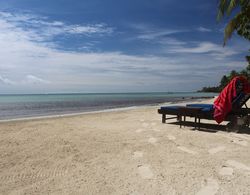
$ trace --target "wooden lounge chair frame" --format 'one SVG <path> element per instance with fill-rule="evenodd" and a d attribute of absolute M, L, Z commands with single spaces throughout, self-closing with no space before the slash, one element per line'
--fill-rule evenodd
<path fill-rule="evenodd" d="M 203 107 L 192 107 L 182 106 L 178 106 L 174 109 L 171 109 L 171 107 L 166 107 L 158 109 L 158 113 L 163 115 L 162 116 L 162 123 L 166 123 L 166 120 L 176 118 L 178 122 L 179 120 L 180 127 L 180 129 L 186 120 L 186 117 L 194 117 L 194 127 L 200 129 L 201 119 L 214 120 L 213 114 L 214 110 L 207 112 L 202 111 Z M 232 104 L 233 106 L 232 111 L 228 114 L 224 120 L 225 121 L 229 121 L 232 126 L 238 125 L 237 123 L 237 119 L 242 118 L 240 119 L 244 119 L 244 125 L 249 126 L 250 116 L 250 108 L 248 108 L 247 107 L 246 103 L 250 98 L 250 94 L 245 94 L 242 96 L 242 93 L 238 93 L 240 94 L 237 96 Z M 167 117 L 167 115 L 175 115 L 175 117 Z M 246 108 L 241 108 L 245 104 Z M 242 97 L 238 97 L 241 95 Z"/>

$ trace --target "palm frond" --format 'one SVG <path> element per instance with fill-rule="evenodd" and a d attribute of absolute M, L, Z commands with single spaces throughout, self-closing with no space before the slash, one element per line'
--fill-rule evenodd
<path fill-rule="evenodd" d="M 227 25 L 225 28 L 224 33 L 224 44 L 223 44 L 225 47 L 227 40 L 231 38 L 233 32 L 238 29 L 238 28 L 241 23 L 242 18 L 246 15 L 245 14 L 244 12 L 241 12 L 235 16 Z"/>
<path fill-rule="evenodd" d="M 231 0 L 228 5 L 227 10 L 227 15 L 230 15 L 233 9 L 240 5 L 240 0 Z"/>
<path fill-rule="evenodd" d="M 239 2 L 242 7 L 249 6 L 250 6 L 250 0 L 239 0 Z"/>
<path fill-rule="evenodd" d="M 236 24 L 235 19 L 234 19 L 230 21 L 225 28 L 224 33 L 224 41 L 223 46 L 225 46 L 227 41 L 227 40 L 231 38 L 232 34 L 236 29 L 235 26 L 236 28 Z"/>
<path fill-rule="evenodd" d="M 221 20 L 221 19 L 224 15 L 226 11 L 228 4 L 228 0 L 221 0 L 219 1 L 218 10 L 217 19 L 218 21 Z"/>

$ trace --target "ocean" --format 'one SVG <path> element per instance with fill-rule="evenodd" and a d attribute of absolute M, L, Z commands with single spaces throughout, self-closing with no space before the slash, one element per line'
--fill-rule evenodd
<path fill-rule="evenodd" d="M 194 99 L 208 97 L 212 97 L 218 94 L 214 93 L 88 93 L 84 94 L 39 94 L 17 95 L 0 95 L 0 120 L 23 118 L 43 116 L 57 115 L 79 113 L 84 112 L 99 111 L 111 109 L 130 107 L 136 106 L 153 105 L 168 102 L 176 102 L 181 101 L 184 99 Z"/>

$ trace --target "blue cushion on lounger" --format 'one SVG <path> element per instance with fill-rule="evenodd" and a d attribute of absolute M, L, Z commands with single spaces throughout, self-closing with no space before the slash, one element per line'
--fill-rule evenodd
<path fill-rule="evenodd" d="M 213 110 L 213 104 L 187 104 L 186 107 L 202 108 L 203 113 L 204 112 L 208 112 Z M 160 110 L 178 110 L 178 108 L 184 107 L 182 106 L 165 106 L 160 108 L 162 109 Z"/>
<path fill-rule="evenodd" d="M 189 107 L 202 108 L 202 111 L 207 112 L 214 110 L 213 109 L 213 104 L 188 104 L 185 106 Z"/>
<path fill-rule="evenodd" d="M 163 106 L 165 107 L 161 107 L 161 110 L 167 109 L 168 110 L 176 110 L 181 106 Z"/>

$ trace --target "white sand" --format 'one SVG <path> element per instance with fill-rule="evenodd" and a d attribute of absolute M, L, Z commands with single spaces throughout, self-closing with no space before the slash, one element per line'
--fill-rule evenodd
<path fill-rule="evenodd" d="M 223 146 L 219 146 L 214 148 L 213 148 L 207 151 L 211 154 L 215 154 L 219 152 L 223 151 L 227 148 Z"/>
<path fill-rule="evenodd" d="M 109 195 L 130 194 L 144 194 L 148 195 L 163 194 L 250 194 L 250 163 L 249 146 L 250 138 L 249 134 L 242 134 L 222 132 L 213 133 L 204 131 L 194 131 L 192 127 L 184 127 L 180 129 L 178 124 L 174 124 L 175 120 L 170 120 L 165 124 L 161 124 L 161 116 L 157 112 L 157 107 L 148 107 L 129 110 L 90 114 L 66 117 L 19 121 L 0 123 L 0 194 L 73 194 L 105 194 Z M 202 120 L 202 122 L 214 123 L 215 122 Z"/>
<path fill-rule="evenodd" d="M 234 169 L 230 167 L 223 167 L 219 170 L 219 174 L 222 175 L 226 175 L 230 176 L 233 175 L 233 171 Z"/>
<path fill-rule="evenodd" d="M 213 179 L 209 178 L 207 181 L 206 187 L 205 185 L 196 195 L 215 195 L 217 192 L 219 188 L 219 185 L 217 181 Z"/>

